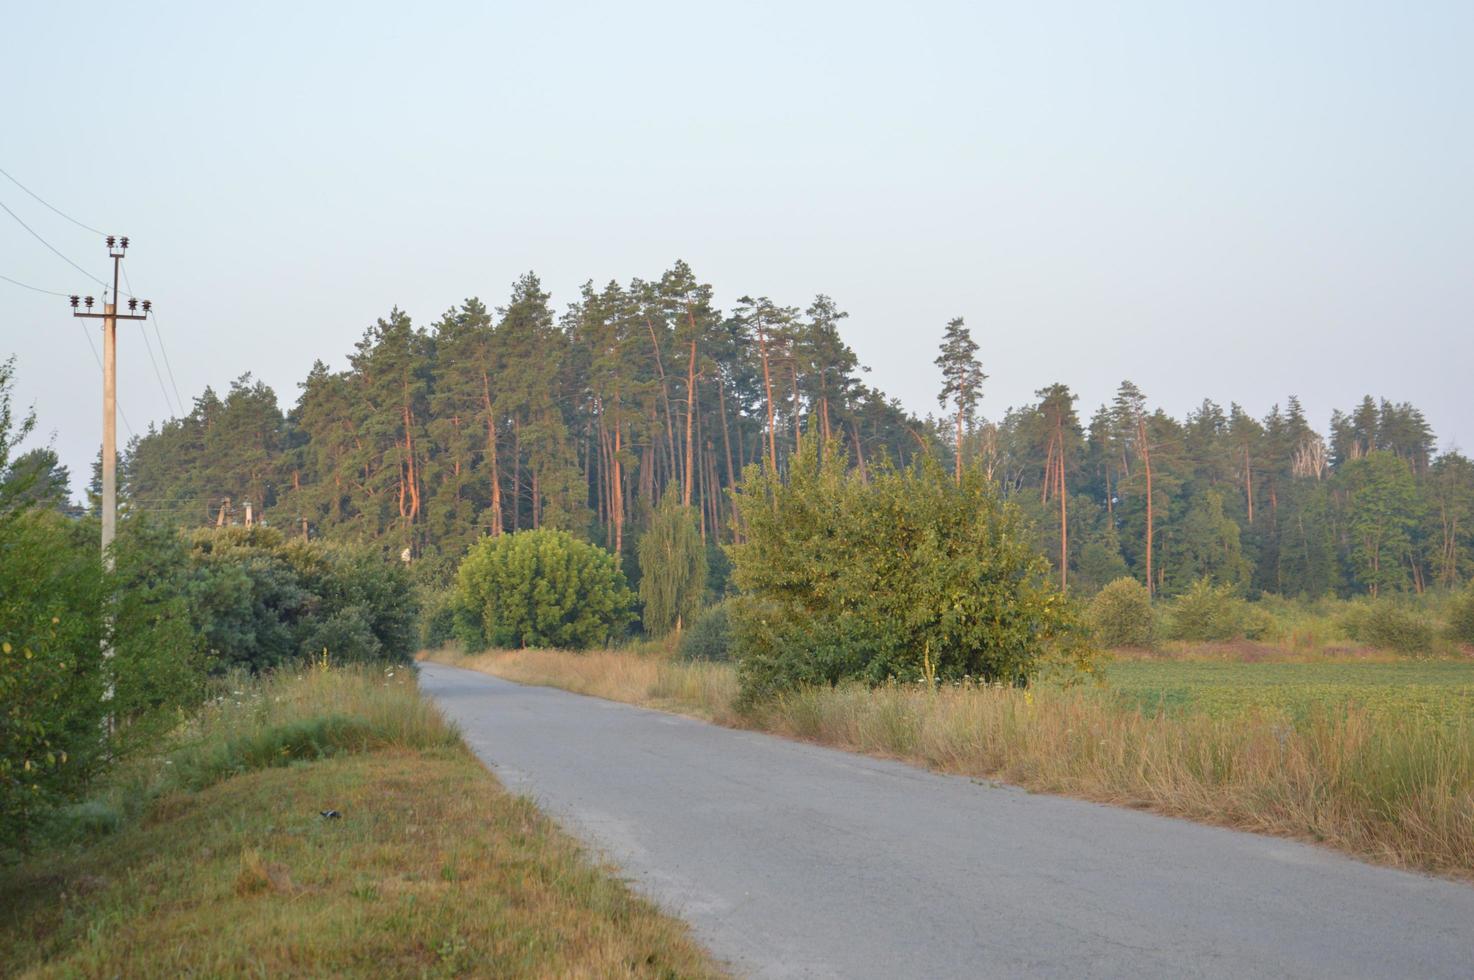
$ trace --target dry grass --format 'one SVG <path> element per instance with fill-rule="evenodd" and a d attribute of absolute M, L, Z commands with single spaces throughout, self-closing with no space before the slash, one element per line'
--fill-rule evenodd
<path fill-rule="evenodd" d="M 740 725 L 741 719 L 732 706 L 739 689 L 734 671 L 724 664 L 684 663 L 662 654 L 624 650 L 577 654 L 554 650 L 524 650 L 469 654 L 447 649 L 434 652 L 432 658 L 438 662 L 477 670 L 521 683 L 555 687 L 587 695 L 691 715 L 722 724 Z"/>
<path fill-rule="evenodd" d="M 225 776 L 198 790 L 164 789 L 144 813 L 113 835 L 41 854 L 0 874 L 0 972 L 25 976 L 337 976 L 656 977 L 717 975 L 719 971 L 679 922 L 666 917 L 596 865 L 527 800 L 507 794 L 464 748 L 435 709 L 418 698 L 411 683 L 333 672 L 244 687 L 202 720 L 193 750 L 263 730 L 251 717 L 265 716 L 264 728 L 298 725 L 327 711 L 349 717 L 378 717 L 370 729 L 398 733 L 398 742 L 283 766 L 260 766 Z M 337 820 L 318 815 L 328 807 L 342 813 Z"/>
<path fill-rule="evenodd" d="M 1378 862 L 1474 878 L 1474 722 L 1465 717 L 1448 724 L 1371 714 L 1352 705 L 1294 720 L 1283 712 L 1256 709 L 1222 717 L 1198 712 L 1163 714 L 1133 710 L 1099 689 L 1043 687 L 1032 690 L 974 686 L 934 690 L 912 686 L 815 688 L 787 696 L 743 718 L 731 706 L 737 683 L 728 666 L 688 664 L 618 651 L 589 654 L 521 651 L 467 657 L 447 654 L 446 661 L 526 683 L 544 684 L 654 707 L 673 707 L 726 724 L 758 728 L 839 747 L 909 760 L 945 772 L 1000 779 L 1035 790 L 1070 795 L 1260 832 L 1318 841 Z"/>

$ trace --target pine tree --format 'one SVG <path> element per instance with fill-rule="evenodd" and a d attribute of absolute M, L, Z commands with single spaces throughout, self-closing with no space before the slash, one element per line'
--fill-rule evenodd
<path fill-rule="evenodd" d="M 961 316 L 948 321 L 938 357 L 933 361 L 941 370 L 944 383 L 937 399 L 943 408 L 951 407 L 955 413 L 955 479 L 961 485 L 964 427 L 972 422 L 978 404 L 982 397 L 981 388 L 987 377 L 977 357 L 978 346 L 973 340 Z"/>

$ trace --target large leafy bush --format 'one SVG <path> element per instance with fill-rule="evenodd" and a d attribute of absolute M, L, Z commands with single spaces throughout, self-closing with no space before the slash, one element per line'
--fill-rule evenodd
<path fill-rule="evenodd" d="M 1173 639 L 1192 642 L 1213 642 L 1234 640 L 1245 635 L 1248 618 L 1247 605 L 1231 585 L 1215 585 L 1209 578 L 1200 578 L 1172 603 L 1169 618 L 1170 631 Z"/>
<path fill-rule="evenodd" d="M 1151 648 L 1155 643 L 1157 632 L 1156 618 L 1150 594 L 1144 585 L 1133 578 L 1123 577 L 1114 580 L 1102 588 L 1092 600 L 1089 607 L 1089 621 L 1098 642 L 1108 648 L 1124 647 Z"/>
<path fill-rule="evenodd" d="M 684 660 L 725 662 L 731 659 L 731 632 L 729 616 L 729 599 L 704 609 L 681 636 L 677 651 L 679 657 Z"/>
<path fill-rule="evenodd" d="M 459 617 L 457 637 L 469 647 L 552 647 L 576 649 L 605 644 L 633 621 L 633 595 L 614 555 L 563 531 L 543 529 L 485 538 L 471 548 L 457 574 L 457 595 L 467 615 Z"/>
<path fill-rule="evenodd" d="M 930 459 L 902 471 L 875 465 L 867 475 L 847 468 L 841 454 L 811 450 L 792 460 L 786 484 L 752 466 L 736 499 L 745 540 L 731 549 L 739 594 L 730 611 L 744 694 L 748 700 L 800 685 L 859 679 L 868 682 L 973 679 L 1023 683 L 1053 657 L 1068 653 L 1077 667 L 1090 663 L 1083 627 L 1071 603 L 1053 586 L 1047 561 L 1031 548 L 1029 535 L 1016 509 L 1000 500 L 985 474 L 965 471 L 957 482 Z"/>
<path fill-rule="evenodd" d="M 1406 655 L 1425 655 L 1430 653 L 1435 639 L 1434 625 L 1423 612 L 1396 600 L 1385 598 L 1361 600 L 1351 605 L 1343 615 L 1341 624 L 1348 637 L 1356 642 Z"/>
<path fill-rule="evenodd" d="M 418 604 L 412 582 L 402 566 L 371 553 L 323 543 L 286 539 L 279 531 L 264 527 L 197 530 L 190 539 L 197 576 L 192 591 L 200 627 L 219 666 L 259 670 L 327 652 L 332 659 L 342 662 L 408 659 L 416 649 Z"/>
<path fill-rule="evenodd" d="M 1474 584 L 1450 600 L 1447 628 L 1448 636 L 1453 642 L 1474 648 Z"/>

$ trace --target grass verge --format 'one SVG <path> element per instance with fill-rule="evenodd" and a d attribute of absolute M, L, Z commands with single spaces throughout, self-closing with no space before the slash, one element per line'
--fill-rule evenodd
<path fill-rule="evenodd" d="M 1474 879 L 1474 722 L 1467 713 L 1429 714 L 1377 710 L 1352 701 L 1310 703 L 1303 711 L 1253 703 L 1219 711 L 1146 709 L 1108 688 L 1039 686 L 1030 690 L 971 686 L 936 690 L 914 686 L 813 688 L 794 693 L 743 716 L 731 706 L 738 686 L 732 668 L 619 651 L 579 654 L 551 651 L 524 651 L 468 656 L 446 651 L 432 655 L 438 660 L 526 683 L 550 685 L 601 697 L 690 713 L 724 724 L 761 729 L 861 752 L 905 759 L 944 772 L 1001 779 L 1021 786 L 1265 833 L 1321 842 L 1373 861 Z"/>
<path fill-rule="evenodd" d="M 167 756 L 137 766 L 55 830 L 52 845 L 0 871 L 0 960 L 6 973 L 22 976 L 370 976 L 624 977 L 713 976 L 720 972 L 678 921 L 667 918 L 588 858 L 527 800 L 506 793 L 464 747 L 455 731 L 416 691 L 411 672 L 315 670 L 236 686 L 206 709 Z"/>

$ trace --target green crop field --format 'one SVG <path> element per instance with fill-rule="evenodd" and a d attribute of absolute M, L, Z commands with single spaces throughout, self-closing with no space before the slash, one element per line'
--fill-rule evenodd
<path fill-rule="evenodd" d="M 1149 711 L 1160 708 L 1170 713 L 1195 710 L 1223 716 L 1251 709 L 1278 709 L 1302 718 L 1313 710 L 1339 710 L 1352 703 L 1369 711 L 1421 716 L 1442 721 L 1474 721 L 1474 661 L 1322 664 L 1146 661 L 1120 661 L 1107 669 L 1107 685 L 1125 701 Z"/>

